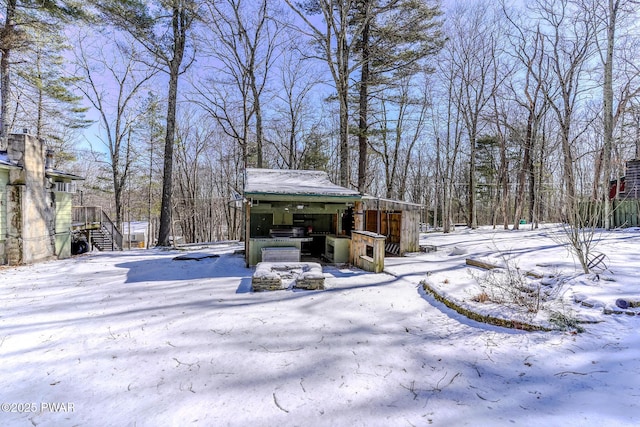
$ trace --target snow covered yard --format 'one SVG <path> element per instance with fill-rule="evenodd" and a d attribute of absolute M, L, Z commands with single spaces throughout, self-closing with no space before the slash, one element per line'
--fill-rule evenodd
<path fill-rule="evenodd" d="M 461 302 L 474 294 L 475 282 L 463 260 L 471 255 L 491 259 L 515 258 L 521 268 L 576 273 L 574 262 L 564 249 L 548 237 L 546 230 L 509 232 L 485 229 L 423 236 L 438 252 L 387 260 L 387 274 L 373 274 L 351 269 L 324 268 L 326 291 L 250 292 L 252 269 L 245 268 L 242 256 L 232 254 L 235 247 L 222 245 L 195 252 L 221 256 L 175 261 L 176 251 L 135 251 L 120 253 L 94 253 L 68 260 L 0 270 L 0 373 L 2 377 L 0 424 L 12 426 L 86 426 L 253 425 L 257 426 L 544 425 L 637 425 L 640 421 L 640 316 L 600 314 L 619 295 L 640 296 L 637 280 L 640 252 L 639 231 L 606 233 L 597 249 L 607 253 L 613 281 L 594 282 L 579 274 L 565 284 L 567 294 L 580 293 L 597 303 L 594 308 L 573 307 L 601 323 L 586 326 L 585 333 L 555 332 L 522 332 L 467 320 L 426 294 L 419 284 L 426 279 Z"/>

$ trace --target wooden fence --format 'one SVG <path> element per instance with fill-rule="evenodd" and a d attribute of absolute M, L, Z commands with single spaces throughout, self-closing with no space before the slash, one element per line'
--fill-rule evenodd
<path fill-rule="evenodd" d="M 612 207 L 613 219 L 613 227 L 635 227 L 640 226 L 640 199 L 616 200 L 614 198 Z"/>
<path fill-rule="evenodd" d="M 611 201 L 611 225 L 613 228 L 636 227 L 640 226 L 640 199 L 631 199 L 623 200 L 615 199 Z M 589 202 L 580 205 L 582 218 L 598 218 L 597 227 L 604 227 L 604 222 L 603 218 L 604 212 L 601 202 Z"/>

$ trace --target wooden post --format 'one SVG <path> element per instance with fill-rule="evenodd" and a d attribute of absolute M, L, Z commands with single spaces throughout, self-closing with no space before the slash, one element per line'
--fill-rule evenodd
<path fill-rule="evenodd" d="M 245 203 L 245 207 L 244 211 L 245 219 L 244 217 L 245 223 L 245 240 L 244 244 L 245 252 L 245 258 L 246 266 L 249 267 L 250 245 L 250 221 L 251 201 L 248 199 Z"/>

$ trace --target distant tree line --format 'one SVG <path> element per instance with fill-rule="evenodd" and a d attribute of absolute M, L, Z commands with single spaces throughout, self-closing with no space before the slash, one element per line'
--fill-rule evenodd
<path fill-rule="evenodd" d="M 82 203 L 103 206 L 117 221 L 150 220 L 158 246 L 169 245 L 173 234 L 192 242 L 241 238 L 242 212 L 235 200 L 242 192 L 244 168 L 323 169 L 339 184 L 377 196 L 424 204 L 426 221 L 449 232 L 456 223 L 520 228 L 520 221 L 536 226 L 539 221 L 582 222 L 580 204 L 586 200 L 607 202 L 610 182 L 624 174 L 625 160 L 640 157 L 640 35 L 637 31 L 638 1 L 630 0 L 450 1 L 445 5 L 429 0 L 171 0 L 140 1 L 3 0 L 0 34 L 0 137 L 24 128 L 45 139 L 57 153 L 58 166 L 87 177 L 81 188 Z M 601 203 L 607 227 L 611 206 Z"/>

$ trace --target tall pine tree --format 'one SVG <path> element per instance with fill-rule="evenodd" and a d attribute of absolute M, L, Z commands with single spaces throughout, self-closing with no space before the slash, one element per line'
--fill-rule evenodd
<path fill-rule="evenodd" d="M 408 75 L 414 74 L 421 70 L 433 68 L 425 65 L 418 66 L 419 62 L 425 58 L 437 54 L 442 47 L 445 41 L 441 28 L 442 23 L 439 19 L 441 12 L 437 5 L 425 0 L 359 0 L 354 11 L 352 26 L 356 28 L 360 37 L 356 47 L 360 62 L 360 79 L 358 87 L 359 97 L 358 146 L 359 157 L 358 164 L 358 190 L 363 192 L 366 186 L 366 176 L 368 144 L 368 125 L 370 90 L 371 86 L 388 86 Z"/>
<path fill-rule="evenodd" d="M 14 64 L 14 53 L 22 52 L 33 43 L 33 28 L 44 28 L 60 20 L 71 20 L 86 16 L 82 7 L 82 2 L 74 0 L 5 0 L 3 5 L 4 15 L 4 21 L 0 27 L 0 149 L 6 144 L 6 138 L 10 129 L 11 117 L 10 106 L 12 87 L 11 69 Z"/>
<path fill-rule="evenodd" d="M 157 246 L 169 246 L 172 220 L 172 191 L 174 146 L 176 127 L 176 115 L 179 77 L 193 61 L 185 61 L 185 53 L 188 53 L 188 44 L 192 27 L 198 15 L 197 0 L 158 0 L 154 1 L 134 0 L 116 0 L 104 1 L 94 0 L 94 4 L 103 15 L 120 28 L 130 33 L 155 59 L 163 71 L 168 75 L 166 128 L 164 152 L 164 168 L 161 210 Z"/>

